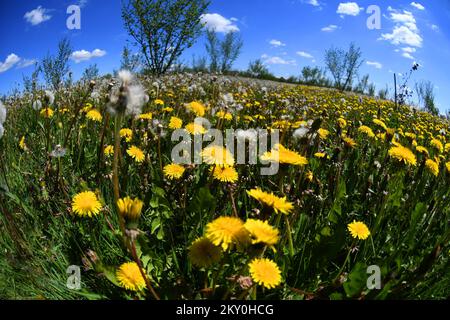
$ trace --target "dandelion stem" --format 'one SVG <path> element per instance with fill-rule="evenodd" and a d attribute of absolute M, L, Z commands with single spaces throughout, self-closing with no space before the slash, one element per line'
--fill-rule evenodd
<path fill-rule="evenodd" d="M 118 114 L 115 119 L 114 143 L 115 143 L 114 151 L 113 170 L 113 181 L 114 197 L 116 205 L 119 199 L 120 199 L 119 178 L 118 179 L 119 172 L 118 172 L 120 148 L 120 131 L 122 120 L 122 115 Z M 125 231 L 125 222 L 123 217 L 119 213 L 119 223 L 122 234 L 124 240 L 126 236 Z"/>
<path fill-rule="evenodd" d="M 295 253 L 293 244 L 292 233 L 288 216 L 286 214 L 285 216 L 285 220 L 287 228 L 288 239 L 290 252 L 291 256 L 294 256 Z"/>
<path fill-rule="evenodd" d="M 150 281 L 147 276 L 143 269 L 142 263 L 138 257 L 137 255 L 136 248 L 134 240 L 131 241 L 132 253 L 133 257 L 139 268 L 139 270 L 146 283 L 147 289 L 149 290 L 156 300 L 160 300 L 160 298 L 151 285 Z"/>

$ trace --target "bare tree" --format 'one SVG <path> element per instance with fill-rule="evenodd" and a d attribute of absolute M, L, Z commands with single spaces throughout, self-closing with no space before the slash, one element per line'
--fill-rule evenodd
<path fill-rule="evenodd" d="M 416 92 L 417 95 L 419 100 L 419 104 L 422 105 L 425 110 L 432 114 L 437 115 L 439 114 L 439 111 L 435 105 L 435 101 L 434 86 L 431 81 L 419 81 L 421 82 L 416 82 L 415 86 Z"/>
<path fill-rule="evenodd" d="M 341 90 L 346 90 L 351 89 L 354 78 L 357 76 L 359 69 L 363 62 L 362 58 L 362 53 L 359 47 L 356 47 L 354 43 L 351 43 L 347 52 L 342 49 L 332 47 L 325 52 L 325 63 L 327 68 L 330 72 L 335 82 L 336 87 Z"/>
<path fill-rule="evenodd" d="M 125 28 L 139 46 L 146 65 L 148 69 L 152 74 L 159 75 L 166 73 L 186 48 L 190 48 L 201 33 L 202 26 L 201 18 L 209 5 L 209 1 L 205 0 L 128 0 L 127 3 L 123 2 L 122 9 L 122 17 L 124 21 Z"/>

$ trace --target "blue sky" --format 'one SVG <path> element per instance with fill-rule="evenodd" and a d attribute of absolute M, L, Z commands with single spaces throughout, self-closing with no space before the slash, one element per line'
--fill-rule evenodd
<path fill-rule="evenodd" d="M 413 76 L 411 85 L 420 80 L 430 80 L 435 84 L 436 98 L 439 108 L 443 112 L 450 108 L 450 0 L 392 1 L 381 0 L 359 1 L 278 0 L 213 0 L 204 19 L 208 26 L 221 34 L 230 30 L 239 32 L 244 41 L 243 53 L 234 66 L 238 69 L 246 69 L 250 60 L 261 58 L 273 73 L 280 76 L 299 75 L 302 67 L 308 65 L 324 66 L 323 58 L 325 50 L 331 46 L 346 47 L 352 41 L 361 47 L 365 61 L 359 73 L 369 75 L 379 90 L 387 85 L 392 89 L 393 72 L 405 73 L 416 60 L 422 67 Z M 65 36 L 70 37 L 75 51 L 71 60 L 71 65 L 75 78 L 79 77 L 84 69 L 95 62 L 103 74 L 119 68 L 122 48 L 130 39 L 122 25 L 120 0 L 18 0 L 0 2 L 0 93 L 6 93 L 21 84 L 23 75 L 28 75 L 33 71 L 33 61 L 39 61 L 49 52 L 55 52 L 58 40 Z M 81 30 L 70 30 L 65 26 L 69 15 L 65 12 L 70 4 L 81 5 Z M 381 28 L 370 30 L 366 24 L 370 15 L 366 11 L 370 5 L 379 5 L 381 16 Z M 189 64 L 194 56 L 205 56 L 204 41 L 202 37 L 194 46 L 183 54 L 182 60 Z"/>

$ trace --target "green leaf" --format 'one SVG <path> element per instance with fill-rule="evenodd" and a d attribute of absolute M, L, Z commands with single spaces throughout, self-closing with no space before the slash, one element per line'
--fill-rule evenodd
<path fill-rule="evenodd" d="M 361 263 L 357 263 L 349 275 L 347 281 L 343 285 L 345 291 L 348 298 L 353 298 L 359 294 L 363 291 L 367 284 L 367 269 L 365 265 Z"/>

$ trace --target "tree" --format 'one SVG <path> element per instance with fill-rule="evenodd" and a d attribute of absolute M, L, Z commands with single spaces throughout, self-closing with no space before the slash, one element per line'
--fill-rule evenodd
<path fill-rule="evenodd" d="M 207 61 L 206 57 L 203 56 L 199 58 L 197 58 L 196 59 L 195 54 L 192 59 L 192 70 L 195 72 L 207 72 L 208 68 L 207 65 Z"/>
<path fill-rule="evenodd" d="M 98 78 L 99 74 L 99 70 L 98 69 L 97 64 L 92 64 L 94 65 L 91 65 L 83 71 L 82 80 L 88 82 L 97 78 Z"/>
<path fill-rule="evenodd" d="M 41 71 L 41 67 L 37 61 L 34 65 L 34 69 L 30 77 L 26 76 L 23 75 L 24 88 L 25 92 L 30 92 L 30 93 L 34 92 L 37 88 L 39 75 Z"/>
<path fill-rule="evenodd" d="M 206 51 L 209 57 L 210 63 L 210 72 L 214 73 L 219 71 L 220 46 L 220 42 L 215 31 L 209 28 L 206 32 L 206 40 L 207 40 L 205 44 Z"/>
<path fill-rule="evenodd" d="M 385 89 L 380 89 L 378 93 L 378 98 L 384 100 L 386 100 L 388 98 L 389 92 L 389 87 L 388 89 L 387 85 Z"/>
<path fill-rule="evenodd" d="M 299 79 L 300 82 L 304 84 L 310 85 L 321 86 L 328 86 L 330 81 L 326 78 L 325 73 L 321 68 L 315 67 L 306 66 L 302 68 L 301 75 Z"/>
<path fill-rule="evenodd" d="M 209 57 L 210 67 L 210 71 L 214 73 L 219 71 L 223 73 L 231 71 L 232 66 L 239 56 L 242 50 L 243 42 L 239 35 L 235 32 L 228 32 L 222 41 L 217 37 L 217 33 L 213 30 L 207 30 L 206 36 L 206 40 L 207 40 L 205 45 L 207 53 Z"/>
<path fill-rule="evenodd" d="M 203 26 L 201 22 L 201 18 L 209 5 L 209 1 L 205 0 L 129 0 L 128 3 L 123 2 L 122 9 L 122 17 L 124 21 L 125 28 L 140 48 L 146 66 L 151 73 L 159 76 L 167 72 L 175 61 L 179 58 L 184 50 L 191 47 L 200 34 Z"/>
<path fill-rule="evenodd" d="M 64 38 L 59 42 L 58 47 L 58 53 L 54 56 L 48 53 L 46 57 L 42 60 L 42 69 L 46 83 L 55 90 L 59 89 L 69 71 L 69 59 L 72 53 L 72 47 L 70 42 L 68 38 Z"/>
<path fill-rule="evenodd" d="M 362 58 L 362 53 L 359 47 L 356 47 L 354 43 L 351 43 L 347 52 L 342 49 L 332 47 L 325 52 L 325 63 L 327 68 L 332 75 L 335 82 L 336 87 L 341 90 L 346 90 L 351 89 L 354 78 L 357 76 L 359 69 L 363 62 Z"/>
<path fill-rule="evenodd" d="M 249 65 L 247 72 L 249 76 L 263 79 L 266 78 L 273 77 L 273 76 L 269 71 L 267 67 L 264 64 L 261 59 L 258 59 L 250 62 Z"/>
<path fill-rule="evenodd" d="M 124 46 L 122 53 L 121 64 L 121 70 L 127 70 L 133 73 L 136 73 L 141 63 L 141 59 L 139 55 L 140 54 L 135 54 L 131 53 L 128 47 L 129 46 Z"/>
<path fill-rule="evenodd" d="M 415 84 L 416 92 L 417 95 L 419 100 L 419 104 L 422 105 L 425 110 L 430 113 L 434 115 L 439 115 L 439 111 L 435 105 L 435 101 L 434 86 L 431 81 L 421 81 Z"/>
<path fill-rule="evenodd" d="M 243 42 L 240 36 L 235 32 L 230 32 L 225 35 L 225 39 L 221 42 L 221 72 L 224 73 L 230 71 L 234 62 L 236 61 L 242 50 Z"/>

